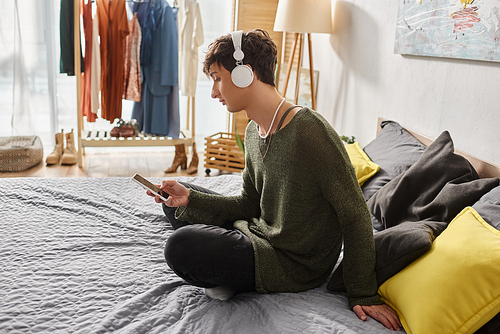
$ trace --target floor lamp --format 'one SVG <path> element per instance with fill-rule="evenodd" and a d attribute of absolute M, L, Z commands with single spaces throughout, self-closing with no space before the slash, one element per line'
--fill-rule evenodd
<path fill-rule="evenodd" d="M 307 35 L 309 59 L 309 66 L 312 108 L 316 109 L 316 102 L 312 53 L 312 48 L 311 33 L 326 33 L 330 34 L 332 31 L 332 23 L 331 0 L 279 0 L 275 21 L 274 31 L 291 32 L 295 32 L 294 41 L 291 47 L 287 70 L 284 83 L 283 96 L 286 96 L 287 88 L 289 81 L 297 46 L 299 46 L 297 68 L 294 97 L 294 103 L 297 105 L 298 101 L 300 82 L 300 76 L 303 54 L 303 48 L 305 36 Z"/>

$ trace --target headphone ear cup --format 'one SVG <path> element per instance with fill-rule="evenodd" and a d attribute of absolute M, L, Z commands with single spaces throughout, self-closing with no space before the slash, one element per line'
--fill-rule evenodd
<path fill-rule="evenodd" d="M 240 88 L 244 88 L 249 86 L 253 81 L 254 76 L 253 73 L 252 69 L 247 65 L 238 65 L 232 70 L 231 75 L 232 80 L 235 85 Z"/>

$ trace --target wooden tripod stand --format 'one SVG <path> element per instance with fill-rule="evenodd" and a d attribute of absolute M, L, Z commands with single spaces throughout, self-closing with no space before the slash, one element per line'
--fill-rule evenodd
<path fill-rule="evenodd" d="M 302 65 L 303 57 L 303 53 L 304 35 L 307 34 L 308 45 L 309 59 L 309 63 L 310 83 L 311 91 L 312 109 L 316 108 L 315 86 L 314 79 L 314 75 L 312 54 L 312 50 L 311 33 L 295 33 L 293 43 L 291 47 L 290 56 L 287 69 L 282 95 L 286 96 L 287 89 L 290 77 L 297 45 L 299 45 L 297 68 L 295 87 L 294 102 L 296 105 L 298 102 L 299 91 L 300 85 L 300 74 Z"/>

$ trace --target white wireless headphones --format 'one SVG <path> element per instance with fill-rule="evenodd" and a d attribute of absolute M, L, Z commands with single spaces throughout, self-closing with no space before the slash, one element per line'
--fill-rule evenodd
<path fill-rule="evenodd" d="M 231 74 L 232 80 L 235 85 L 240 88 L 244 88 L 249 86 L 253 81 L 254 76 L 251 67 L 247 65 L 243 65 L 242 61 L 244 57 L 244 53 L 241 49 L 241 44 L 243 32 L 242 30 L 238 31 L 235 31 L 231 33 L 233 43 L 235 51 L 234 50 L 233 56 L 236 61 L 236 67 L 232 70 Z"/>

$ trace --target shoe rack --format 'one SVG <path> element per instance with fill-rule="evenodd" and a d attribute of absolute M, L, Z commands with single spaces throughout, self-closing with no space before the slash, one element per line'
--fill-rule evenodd
<path fill-rule="evenodd" d="M 95 130 L 89 131 L 84 128 L 84 121 L 81 108 L 82 76 L 80 69 L 81 64 L 80 53 L 80 33 L 79 29 L 74 29 L 74 34 L 75 74 L 77 82 L 77 128 L 78 126 L 77 136 L 78 140 L 77 155 L 78 166 L 83 168 L 83 157 L 86 147 L 116 147 L 161 146 L 173 146 L 181 144 L 188 146 L 193 146 L 195 138 L 195 104 L 194 97 L 188 97 L 187 116 L 187 121 L 186 128 L 181 130 L 181 136 L 184 138 L 175 139 L 170 137 L 145 134 L 138 134 L 134 137 L 110 137 L 110 130 Z M 74 0 L 74 27 L 80 27 L 80 0 Z"/>

